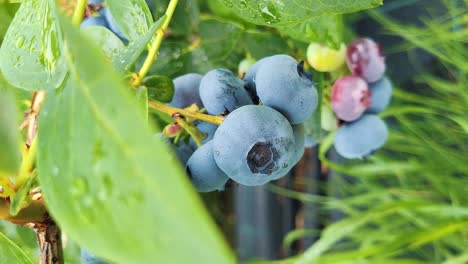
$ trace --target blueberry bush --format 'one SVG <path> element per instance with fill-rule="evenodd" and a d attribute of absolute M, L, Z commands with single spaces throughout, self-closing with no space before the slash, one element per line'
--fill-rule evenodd
<path fill-rule="evenodd" d="M 391 106 L 394 89 L 381 45 L 371 38 L 354 34 L 345 15 L 382 6 L 382 0 L 316 0 L 286 1 L 206 0 L 113 0 L 97 1 L 75 0 L 25 0 L 0 2 L 0 220 L 0 262 L 8 263 L 237 263 L 236 254 L 209 212 L 202 193 L 219 192 L 238 186 L 265 186 L 285 178 L 301 161 L 306 149 L 320 145 L 318 154 L 325 167 L 353 175 L 346 166 L 331 162 L 325 154 L 332 148 L 343 158 L 363 166 L 385 145 L 391 132 L 383 118 L 395 112 Z M 329 237 L 339 225 L 324 230 L 323 239 L 303 253 L 286 260 L 294 263 L 310 263 L 319 259 L 325 250 L 343 237 Z M 371 218 L 365 215 L 360 222 L 350 227 L 342 223 L 344 230 L 352 231 Z M 376 20 L 389 22 L 373 13 Z M 329 260 L 322 263 L 343 263 Z"/>

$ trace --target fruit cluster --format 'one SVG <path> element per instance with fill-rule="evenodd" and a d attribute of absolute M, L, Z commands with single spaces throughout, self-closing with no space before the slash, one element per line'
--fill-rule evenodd
<path fill-rule="evenodd" d="M 316 141 L 304 135 L 304 122 L 312 116 L 318 104 L 318 94 L 310 77 L 304 70 L 304 64 L 287 55 L 275 55 L 256 61 L 248 58 L 239 64 L 240 79 L 232 72 L 226 69 L 214 69 L 203 75 L 191 73 L 174 78 L 174 96 L 168 105 L 174 108 L 197 112 L 204 111 L 213 116 L 223 116 L 224 120 L 215 124 L 204 121 L 180 117 L 175 123 L 166 127 L 164 139 L 169 142 L 181 163 L 185 165 L 195 187 L 201 192 L 222 190 L 229 179 L 243 185 L 261 185 L 284 176 L 301 158 L 305 147 L 315 146 Z M 334 139 L 334 146 L 338 153 L 347 159 L 363 158 L 382 146 L 388 137 L 388 131 L 384 122 L 375 115 L 385 109 L 389 103 L 392 90 L 390 81 L 384 76 L 385 62 L 378 45 L 368 38 L 358 38 L 346 47 L 343 43 L 337 51 L 314 43 L 310 44 L 307 51 L 307 59 L 310 66 L 320 72 L 338 72 L 347 63 L 350 74 L 346 75 L 341 74 L 331 87 L 330 106 L 339 121 L 339 127 Z M 96 26 L 104 26 L 111 30 L 125 42 L 127 41 L 115 23 L 109 10 L 101 0 L 88 1 L 87 17 L 82 22 L 81 27 Z M 180 133 L 183 130 L 189 132 L 190 140 L 180 140 Z M 184 120 L 188 121 L 182 129 Z"/>
<path fill-rule="evenodd" d="M 388 130 L 386 124 L 376 114 L 384 110 L 389 104 L 392 92 L 392 85 L 388 78 L 384 76 L 385 68 L 385 62 L 379 46 L 373 40 L 366 38 L 358 38 L 350 43 L 347 47 L 341 44 L 340 51 L 334 50 L 315 44 L 311 44 L 308 49 L 308 62 L 318 71 L 333 71 L 338 69 L 346 62 L 351 74 L 342 76 L 334 82 L 331 93 L 331 106 L 336 116 L 340 121 L 340 125 L 334 139 L 334 147 L 340 155 L 348 159 L 363 158 L 369 155 L 379 148 L 383 146 L 388 136 Z"/>
<path fill-rule="evenodd" d="M 222 190 L 229 179 L 243 185 L 261 185 L 286 175 L 302 156 L 304 151 L 304 127 L 302 123 L 310 117 L 317 107 L 318 95 L 313 83 L 304 72 L 302 63 L 287 55 L 275 55 L 260 60 L 252 65 L 245 74 L 242 81 L 234 73 L 226 69 L 215 69 L 208 72 L 203 76 L 191 73 L 174 79 L 174 97 L 168 105 L 179 108 L 190 107 L 194 102 L 199 109 L 203 108 L 211 115 L 222 115 L 226 117 L 219 127 L 213 124 L 197 121 L 196 128 L 205 135 L 201 145 L 191 155 L 187 154 L 194 145 L 192 139 L 188 145 L 182 141 L 174 145 L 176 154 L 185 165 L 195 187 L 201 192 Z"/>

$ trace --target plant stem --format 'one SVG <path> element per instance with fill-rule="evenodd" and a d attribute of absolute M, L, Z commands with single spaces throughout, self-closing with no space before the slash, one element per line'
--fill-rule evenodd
<path fill-rule="evenodd" d="M 199 148 L 202 144 L 201 140 L 202 141 L 200 132 L 199 132 L 197 128 L 196 130 L 191 127 L 185 121 L 180 115 L 174 115 L 174 120 L 191 136 Z"/>
<path fill-rule="evenodd" d="M 224 118 L 225 117 L 219 116 L 215 116 L 203 114 L 196 112 L 189 111 L 184 109 L 177 108 L 169 106 L 157 101 L 149 101 L 148 103 L 149 107 L 156 110 L 167 114 L 171 116 L 171 118 L 175 114 L 179 114 L 185 117 L 188 117 L 219 125 L 223 122 Z"/>
<path fill-rule="evenodd" d="M 32 228 L 36 231 L 37 240 L 39 244 L 40 264 L 60 264 L 64 263 L 63 257 L 63 253 L 61 235 L 60 229 L 58 227 L 53 221 L 51 221 L 45 225 L 39 225 Z"/>
<path fill-rule="evenodd" d="M 75 10 L 72 17 L 72 23 L 75 25 L 80 25 L 83 19 L 83 17 L 87 4 L 87 0 L 78 0 L 76 6 Z"/>
<path fill-rule="evenodd" d="M 161 28 L 157 31 L 156 36 L 154 40 L 151 45 L 149 52 L 145 60 L 143 65 L 138 73 L 132 82 L 132 86 L 136 87 L 140 85 L 141 81 L 147 74 L 152 64 L 156 61 L 158 54 L 159 49 L 161 44 L 164 37 L 164 34 L 171 20 L 176 7 L 179 0 L 171 0 L 168 6 L 165 14 L 166 18 Z"/>
<path fill-rule="evenodd" d="M 23 156 L 23 160 L 21 164 L 19 175 L 15 184 L 15 188 L 17 189 L 25 183 L 30 175 L 30 173 L 35 163 L 37 150 L 37 134 L 36 134 L 29 149 L 26 149 L 26 153 Z"/>

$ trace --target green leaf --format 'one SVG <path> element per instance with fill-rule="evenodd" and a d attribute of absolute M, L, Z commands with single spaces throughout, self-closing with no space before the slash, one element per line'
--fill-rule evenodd
<path fill-rule="evenodd" d="M 21 153 L 19 147 L 20 146 L 18 125 L 17 119 L 18 115 L 14 97 L 0 73 L 0 144 L 1 148 L 0 153 L 0 176 L 6 176 L 15 177 L 19 169 Z"/>
<path fill-rule="evenodd" d="M 33 263 L 29 257 L 15 244 L 4 235 L 5 234 L 0 233 L 0 258 L 3 264 L 4 263 L 10 263 L 33 264 Z"/>
<path fill-rule="evenodd" d="M 237 46 L 242 35 L 242 29 L 239 25 L 232 23 L 214 19 L 210 19 L 201 21 L 199 31 L 200 29 L 200 37 L 202 41 L 201 49 L 203 49 L 205 53 L 208 58 L 214 58 L 218 60 L 224 60 Z"/>
<path fill-rule="evenodd" d="M 285 40 L 276 34 L 274 34 L 267 32 L 250 32 L 248 31 L 244 33 L 242 40 L 245 46 L 246 51 L 250 53 L 252 56 L 258 60 L 265 57 L 270 56 L 277 54 L 283 54 L 288 52 L 289 48 Z"/>
<path fill-rule="evenodd" d="M 254 24 L 271 26 L 290 25 L 289 27 L 292 28 L 296 26 L 295 24 L 299 23 L 307 19 L 324 15 L 339 14 L 354 12 L 379 6 L 382 4 L 382 0 L 326 0 L 328 1 L 318 0 L 288 1 L 282 1 L 260 0 L 256 1 L 240 0 L 217 0 L 220 2 L 222 1 L 226 6 L 230 8 L 239 16 L 245 20 Z"/>
<path fill-rule="evenodd" d="M 143 81 L 148 90 L 148 97 L 153 100 L 155 100 L 166 103 L 171 101 L 174 94 L 174 85 L 173 80 L 165 76 L 160 76 L 154 75 L 156 76 L 150 76 L 146 77 Z"/>
<path fill-rule="evenodd" d="M 19 5 L 17 4 L 12 4 L 0 3 L 0 43 L 1 43 L 14 16 L 14 13 Z"/>
<path fill-rule="evenodd" d="M 145 35 L 140 37 L 136 40 L 130 41 L 129 45 L 124 48 L 120 50 L 120 52 L 113 57 L 113 63 L 119 72 L 128 71 L 133 64 L 135 63 L 155 34 L 157 30 L 161 27 L 166 18 L 166 15 L 164 15 L 156 22 L 152 25 L 150 29 Z"/>
<path fill-rule="evenodd" d="M 28 90 L 49 90 L 57 88 L 62 83 L 67 71 L 60 50 L 61 35 L 57 27 L 56 18 L 52 15 L 53 11 L 47 0 L 32 0 L 23 2 L 10 26 L 0 49 L 0 68 L 4 75 L 7 81 L 16 87 Z"/>
<path fill-rule="evenodd" d="M 89 37 L 97 46 L 101 47 L 102 52 L 106 55 L 106 57 L 110 59 L 114 58 L 123 51 L 126 47 L 120 39 L 112 32 L 108 29 L 104 27 L 100 26 L 93 26 L 87 27 L 82 29 L 85 35 L 89 36 Z"/>
<path fill-rule="evenodd" d="M 323 16 L 307 19 L 296 24 L 281 26 L 278 28 L 281 33 L 289 36 L 297 40 L 307 43 L 316 42 L 334 48 L 338 48 L 342 41 L 343 31 L 343 23 L 341 15 L 335 15 L 329 14 Z"/>
<path fill-rule="evenodd" d="M 115 22 L 124 35 L 131 41 L 137 39 L 142 36 L 146 34 L 153 23 L 153 19 L 150 11 L 148 6 L 144 0 L 107 0 L 106 3 L 113 18 Z"/>
<path fill-rule="evenodd" d="M 64 87 L 48 94 L 40 116 L 41 131 L 39 135 L 38 174 L 49 210 L 62 229 L 81 245 L 92 250 L 98 255 L 118 263 L 233 263 L 234 259 L 191 185 L 180 165 L 172 156 L 168 147 L 153 135 L 142 115 L 138 114 L 139 109 L 130 88 L 124 85 L 111 66 L 87 39 L 82 37 L 65 19 L 61 18 L 65 34 L 66 60 L 71 73 Z"/>

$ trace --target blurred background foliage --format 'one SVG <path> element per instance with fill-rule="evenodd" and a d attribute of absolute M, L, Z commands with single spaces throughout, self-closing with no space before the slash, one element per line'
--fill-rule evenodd
<path fill-rule="evenodd" d="M 241 19 L 220 0 L 180 0 L 167 39 L 163 42 L 157 62 L 150 72 L 173 77 L 188 72 L 204 73 L 213 68 L 226 68 L 236 71 L 238 63 L 245 57 L 261 58 L 272 54 L 285 53 L 304 59 L 307 45 L 312 40 L 333 46 L 341 40 L 348 42 L 355 36 L 368 36 L 380 43 L 386 55 L 387 71 L 395 86 L 391 107 L 382 114 L 390 128 L 390 138 L 384 148 L 364 161 L 345 161 L 336 155 L 331 146 L 333 133 L 326 136 L 318 148 L 308 150 L 302 162 L 287 180 L 250 190 L 233 187 L 223 193 L 203 194 L 207 206 L 242 260 L 285 258 L 284 263 L 442 263 L 447 264 L 468 263 L 468 7 L 468 0 L 386 0 L 384 5 L 371 11 L 327 18 L 322 17 L 299 25 L 296 31 L 256 26 Z M 0 230 L 32 256 L 38 257 L 34 233 L 27 228 L 0 222 Z M 0 42 L 1 40 L 19 4 L 0 5 Z M 78 246 L 71 241 L 65 241 L 67 263 L 78 263 Z M 156 18 L 165 10 L 168 0 L 154 0 L 153 10 Z M 29 92 L 19 92 L 18 100 L 30 98 Z M 255 234 L 252 238 L 238 237 L 247 231 Z M 250 200 L 247 208 L 243 207 L 242 196 Z M 255 207 L 264 214 L 249 214 Z"/>

